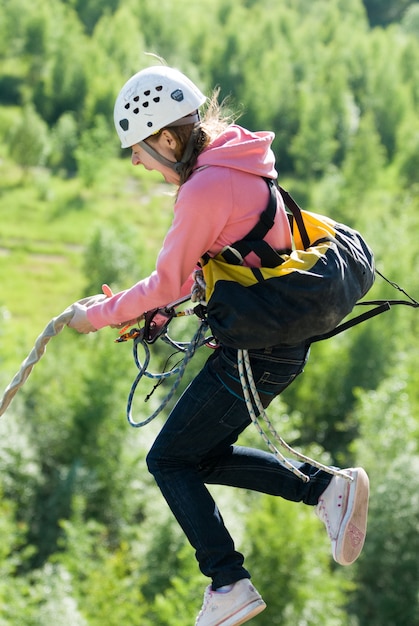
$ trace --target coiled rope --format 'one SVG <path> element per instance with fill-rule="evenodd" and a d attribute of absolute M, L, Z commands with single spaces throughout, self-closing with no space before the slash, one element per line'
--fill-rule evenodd
<path fill-rule="evenodd" d="M 186 347 L 182 350 L 185 355 L 179 366 L 167 372 L 159 373 L 152 373 L 147 370 L 150 360 L 150 350 L 141 333 L 134 341 L 133 352 L 135 363 L 139 371 L 131 387 L 128 398 L 127 407 L 127 419 L 131 426 L 136 427 L 142 427 L 154 420 L 170 401 L 177 389 L 181 381 L 187 365 L 199 347 L 207 343 L 206 334 L 208 326 L 205 322 L 201 321 L 197 331 L 191 341 L 187 344 L 182 344 Z M 135 392 L 139 383 L 143 376 L 161 381 L 172 376 L 176 376 L 175 380 L 170 390 L 157 409 L 147 419 L 137 422 L 132 418 L 132 406 Z M 138 357 L 138 344 L 141 344 L 145 353 L 144 363 L 142 365 Z M 176 345 L 171 340 L 170 345 Z"/>
<path fill-rule="evenodd" d="M 31 372 L 34 366 L 40 359 L 46 350 L 46 346 L 50 339 L 60 333 L 62 329 L 66 326 L 73 316 L 74 313 L 73 304 L 60 314 L 52 319 L 38 337 L 33 348 L 10 383 L 7 387 L 3 395 L 0 406 L 0 416 L 4 414 L 18 390 L 24 384 Z"/>
<path fill-rule="evenodd" d="M 271 441 L 262 428 L 259 422 L 252 400 L 251 395 L 261 418 L 266 424 L 269 431 L 275 440 L 279 442 L 282 447 L 297 458 L 312 465 L 313 466 L 335 476 L 341 476 L 350 481 L 354 479 L 343 471 L 322 464 L 306 456 L 289 446 L 277 432 L 267 415 L 262 403 L 254 381 L 249 355 L 247 350 L 238 350 L 237 355 L 237 359 L 239 375 L 247 408 L 252 422 L 261 436 L 268 448 L 281 463 L 285 467 L 299 478 L 305 482 L 309 482 L 310 478 L 295 467 L 277 448 Z"/>

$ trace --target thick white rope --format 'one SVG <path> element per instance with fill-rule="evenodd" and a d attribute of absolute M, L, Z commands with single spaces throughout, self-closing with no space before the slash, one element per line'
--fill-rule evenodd
<path fill-rule="evenodd" d="M 290 453 L 299 459 L 310 464 L 315 467 L 335 476 L 340 476 L 352 482 L 353 478 L 343 471 L 327 466 L 308 457 L 297 451 L 287 444 L 282 437 L 278 434 L 266 413 L 255 385 L 248 352 L 247 350 L 238 350 L 237 360 L 240 379 L 242 386 L 245 400 L 248 411 L 253 424 L 272 453 L 278 458 L 282 465 L 305 482 L 309 482 L 309 477 L 296 468 L 289 460 L 285 458 L 282 454 L 272 443 L 261 427 L 258 420 L 249 391 L 249 387 L 260 416 L 264 421 L 273 437 Z"/>
<path fill-rule="evenodd" d="M 58 334 L 66 326 L 73 316 L 74 313 L 73 304 L 59 315 L 51 320 L 37 339 L 33 348 L 26 359 L 23 362 L 19 370 L 4 392 L 0 406 L 0 416 L 4 414 L 18 390 L 24 384 L 31 372 L 34 366 L 40 359 L 45 352 L 46 346 L 50 339 Z"/>

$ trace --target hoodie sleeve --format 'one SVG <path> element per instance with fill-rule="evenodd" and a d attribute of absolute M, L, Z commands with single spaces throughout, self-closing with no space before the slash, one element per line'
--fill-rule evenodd
<path fill-rule="evenodd" d="M 88 307 L 87 314 L 90 323 L 97 329 L 110 325 L 120 324 L 137 318 L 147 311 L 167 304 L 190 292 L 192 282 L 191 276 L 201 256 L 208 250 L 212 249 L 220 234 L 223 230 L 232 210 L 233 200 L 231 196 L 231 171 L 227 168 L 208 168 L 203 172 L 198 172 L 186 183 L 181 187 L 174 208 L 174 218 L 157 259 L 155 271 L 149 276 L 141 280 L 132 287 L 113 296 L 102 303 Z"/>

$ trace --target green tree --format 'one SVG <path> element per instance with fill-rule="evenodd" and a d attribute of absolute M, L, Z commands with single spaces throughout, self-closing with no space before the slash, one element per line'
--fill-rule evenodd
<path fill-rule="evenodd" d="M 76 170 L 76 164 L 75 153 L 78 143 L 78 133 L 77 122 L 73 113 L 67 112 L 61 115 L 56 124 L 52 129 L 51 142 L 51 153 L 48 162 L 52 169 L 56 172 L 63 171 L 67 174 L 74 174 Z"/>
<path fill-rule="evenodd" d="M 267 496 L 261 496 L 253 506 L 246 525 L 246 534 L 250 547 L 247 557 L 247 563 L 251 570 L 253 579 L 269 607 L 255 619 L 255 624 L 262 626 L 290 626 L 299 623 L 306 623 L 312 626 L 343 626 L 349 623 L 344 606 L 350 585 L 338 571 L 332 571 L 330 567 L 330 546 L 326 534 L 310 508 Z"/>
<path fill-rule="evenodd" d="M 19 120 L 12 128 L 8 136 L 9 150 L 12 158 L 26 170 L 31 167 L 44 165 L 50 148 L 50 141 L 48 127 L 42 118 L 36 112 L 32 104 L 28 104 L 23 109 L 22 114 Z"/>
<path fill-rule="evenodd" d="M 403 28 L 407 33 L 417 37 L 419 36 L 419 5 L 416 1 L 415 3 L 408 7 L 405 12 L 402 19 L 402 24 Z"/>
<path fill-rule="evenodd" d="M 111 285 L 115 290 L 127 284 L 130 279 L 141 274 L 141 270 L 138 266 L 136 244 L 130 229 L 123 225 L 116 224 L 113 228 L 100 228 L 93 236 L 86 250 L 84 264 L 84 268 L 87 281 L 84 294 L 89 295 L 100 291 L 101 285 L 105 283 Z"/>
<path fill-rule="evenodd" d="M 347 198 L 346 203 L 350 212 L 353 213 L 353 207 L 364 201 L 366 193 L 372 188 L 375 188 L 382 175 L 386 161 L 385 152 L 376 129 L 375 120 L 372 112 L 366 112 L 359 121 L 359 125 L 350 142 L 348 148 L 341 170 L 344 178 Z M 343 215 L 342 219 L 348 216 Z"/>
<path fill-rule="evenodd" d="M 147 618 L 147 605 L 141 592 L 142 582 L 139 565 L 134 559 L 128 543 L 124 541 L 116 546 L 109 539 L 106 527 L 91 520 L 86 523 L 83 498 L 77 497 L 73 503 L 73 513 L 70 519 L 62 522 L 63 532 L 61 543 L 62 551 L 54 560 L 58 563 L 57 573 L 62 572 L 62 581 L 69 580 L 71 587 L 69 600 L 75 604 L 88 626 L 100 626 L 105 623 L 110 626 L 118 626 L 122 623 L 129 623 L 135 626 L 153 626 Z"/>
<path fill-rule="evenodd" d="M 405 626 L 416 623 L 419 618 L 419 605 L 417 592 L 419 579 L 419 566 L 416 556 L 419 549 L 419 525 L 418 474 L 419 469 L 417 411 L 406 393 L 406 362 L 402 358 L 392 377 L 382 383 L 378 390 L 360 395 L 360 418 L 362 426 L 362 437 L 356 445 L 357 452 L 369 470 L 372 488 L 370 507 L 368 536 L 364 550 L 364 558 L 360 561 L 358 575 L 359 585 L 352 597 L 352 608 L 358 617 L 360 626 L 377 626 L 384 623 L 398 624 Z"/>
<path fill-rule="evenodd" d="M 368 111 L 372 112 L 374 116 L 377 130 L 381 138 L 381 142 L 385 148 L 388 157 L 393 158 L 395 150 L 397 130 L 409 108 L 409 90 L 403 76 L 402 61 L 405 48 L 405 38 L 399 38 L 399 29 L 393 28 L 388 31 L 375 30 L 366 41 L 367 49 L 362 52 L 375 60 L 375 64 L 366 64 L 367 56 L 362 60 L 364 67 L 362 71 L 362 91 L 356 88 L 356 102 L 363 114 Z M 357 57 L 359 52 L 355 52 Z"/>
<path fill-rule="evenodd" d="M 34 62 L 41 66 L 40 70 L 36 69 L 35 75 L 39 74 L 38 79 L 34 81 L 33 95 L 33 101 L 37 109 L 49 124 L 54 124 L 65 111 L 72 111 L 79 116 L 82 111 L 88 87 L 88 73 L 89 45 L 77 15 L 65 3 L 55 2 L 50 7 L 42 3 L 44 20 L 47 20 L 47 50 L 34 58 Z M 34 70 L 28 75 L 34 80 Z M 69 56 L 68 50 L 73 51 Z"/>
<path fill-rule="evenodd" d="M 6 497 L 2 489 L 0 489 L 1 493 L 0 508 L 0 530 L 2 534 L 2 541 L 0 551 L 0 625 L 5 626 L 14 623 L 25 623 L 19 620 L 26 614 L 26 603 L 29 592 L 29 584 L 19 575 L 19 571 L 26 568 L 27 561 L 31 555 L 31 549 L 26 543 L 25 536 L 26 528 L 24 524 L 16 524 L 16 513 L 17 503 Z M 5 469 L 2 463 L 2 472 Z"/>
<path fill-rule="evenodd" d="M 376 26 L 380 25 L 385 26 L 392 22 L 401 20 L 408 7 L 409 7 L 418 3 L 413 0 L 363 0 L 371 26 Z"/>
<path fill-rule="evenodd" d="M 104 14 L 111 15 L 114 13 L 120 3 L 119 0 L 107 0 L 105 3 L 100 0 L 72 0 L 71 4 L 73 5 L 80 19 L 86 28 L 87 32 L 91 33 L 97 23 Z"/>
<path fill-rule="evenodd" d="M 114 140 L 114 136 L 106 120 L 101 114 L 95 118 L 94 124 L 82 133 L 77 147 L 74 152 L 77 165 L 77 170 L 80 178 L 86 187 L 90 186 L 101 176 L 101 166 L 105 159 L 115 155 L 117 145 Z"/>
<path fill-rule="evenodd" d="M 395 160 L 398 165 L 399 178 L 401 185 L 414 188 L 418 184 L 419 180 L 418 174 L 419 170 L 419 126 L 416 114 L 407 117 L 399 128 L 398 139 L 398 147 L 397 156 Z"/>

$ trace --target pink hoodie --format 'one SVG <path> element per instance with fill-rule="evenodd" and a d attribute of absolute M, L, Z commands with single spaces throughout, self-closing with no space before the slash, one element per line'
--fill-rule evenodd
<path fill-rule="evenodd" d="M 191 177 L 180 188 L 174 207 L 174 218 L 157 259 L 155 271 L 132 287 L 113 296 L 102 303 L 88 307 L 87 314 L 90 323 L 97 329 L 137 318 L 145 312 L 167 304 L 190 292 L 192 283 L 191 276 L 201 256 L 208 251 L 212 256 L 221 251 L 223 247 L 244 237 L 258 221 L 259 214 L 266 208 L 269 197 L 268 187 L 262 177 L 276 178 L 275 159 L 271 146 L 274 136 L 272 132 L 251 132 L 237 125 L 231 125 L 210 144 L 199 156 L 196 168 Z M 278 194 L 279 199 L 275 223 L 265 238 L 275 249 L 289 248 L 291 244 L 289 227 L 282 200 Z M 248 255 L 248 263 L 258 267 L 258 256 Z"/>

